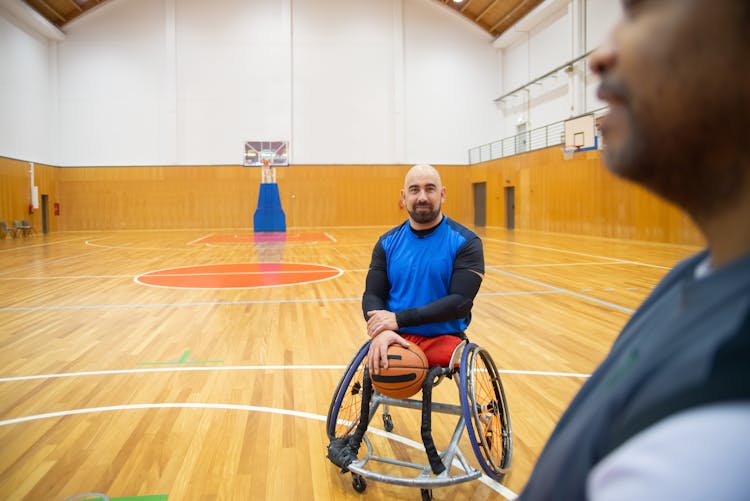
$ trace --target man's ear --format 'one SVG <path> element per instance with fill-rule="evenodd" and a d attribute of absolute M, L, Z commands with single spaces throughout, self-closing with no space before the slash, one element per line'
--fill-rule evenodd
<path fill-rule="evenodd" d="M 446 188 L 444 185 L 441 190 L 441 201 L 443 201 L 444 202 L 446 198 Z"/>

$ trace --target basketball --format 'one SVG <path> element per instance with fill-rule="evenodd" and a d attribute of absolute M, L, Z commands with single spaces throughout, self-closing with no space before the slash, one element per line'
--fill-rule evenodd
<path fill-rule="evenodd" d="M 374 389 L 388 397 L 402 399 L 411 397 L 420 391 L 424 380 L 429 370 L 428 361 L 423 351 L 416 345 L 412 343 L 406 348 L 397 344 L 393 344 L 388 347 L 388 368 L 381 368 L 379 374 L 371 374 Z"/>

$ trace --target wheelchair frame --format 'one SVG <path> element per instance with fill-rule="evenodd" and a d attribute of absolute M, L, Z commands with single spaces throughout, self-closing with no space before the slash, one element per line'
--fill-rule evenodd
<path fill-rule="evenodd" d="M 497 368 L 488 352 L 475 344 L 464 341 L 455 349 L 448 367 L 433 367 L 428 377 L 433 379 L 427 398 L 432 413 L 455 415 L 459 417 L 451 438 L 445 449 L 437 455 L 445 471 L 435 474 L 433 466 L 377 456 L 366 433 L 361 437 L 367 449 L 365 455 L 342 469 L 342 473 L 351 472 L 355 491 L 362 492 L 366 489 L 366 479 L 399 485 L 420 488 L 423 501 L 432 499 L 432 488 L 452 485 L 476 479 L 482 476 L 482 471 L 473 468 L 459 448 L 461 434 L 465 428 L 474 453 L 482 469 L 492 480 L 501 481 L 509 468 L 512 457 L 512 432 L 507 402 Z M 364 386 L 366 358 L 369 347 L 369 340 L 359 350 L 349 363 L 335 390 L 326 421 L 327 434 L 331 440 L 351 435 L 359 425 Z M 393 423 L 389 410 L 390 406 L 421 410 L 424 402 L 414 399 L 394 399 L 381 394 L 373 389 L 367 416 L 369 426 L 379 407 L 383 406 L 383 424 L 387 432 L 393 431 Z M 459 391 L 460 405 L 431 402 L 431 388 L 440 383 L 445 376 L 454 379 Z M 369 462 L 383 463 L 417 471 L 416 476 L 395 476 L 372 471 L 367 468 Z M 426 449 L 435 449 L 429 430 L 429 442 L 423 437 Z M 451 466 L 457 466 L 463 473 L 451 474 Z"/>

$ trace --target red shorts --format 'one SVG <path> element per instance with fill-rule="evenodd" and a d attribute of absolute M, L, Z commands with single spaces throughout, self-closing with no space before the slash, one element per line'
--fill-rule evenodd
<path fill-rule="evenodd" d="M 419 346 L 425 354 L 427 358 L 430 368 L 437 365 L 447 367 L 450 362 L 453 353 L 455 349 L 463 340 L 456 335 L 440 335 L 432 337 L 428 337 L 414 334 L 401 333 L 400 335 L 406 340 Z"/>

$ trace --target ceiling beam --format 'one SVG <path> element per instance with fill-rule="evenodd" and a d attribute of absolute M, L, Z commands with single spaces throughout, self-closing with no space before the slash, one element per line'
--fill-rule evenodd
<path fill-rule="evenodd" d="M 73 0 L 68 0 L 68 3 L 72 5 L 79 13 L 82 13 L 83 11 L 82 7 L 77 3 Z"/>
<path fill-rule="evenodd" d="M 36 0 L 63 23 L 66 22 L 66 18 L 62 16 L 59 12 L 48 4 L 43 0 Z"/>
<path fill-rule="evenodd" d="M 497 28 L 507 21 L 522 7 L 527 11 L 526 6 L 529 0 L 523 0 L 515 5 L 515 6 L 510 12 L 494 25 L 490 28 L 490 32 L 494 32 Z"/>
<path fill-rule="evenodd" d="M 472 0 L 466 0 L 464 4 L 460 9 L 460 11 L 462 14 L 467 7 L 468 7 Z"/>
<path fill-rule="evenodd" d="M 495 0 L 485 8 L 473 21 L 477 22 L 489 11 L 497 4 L 498 4 L 500 0 Z"/>

